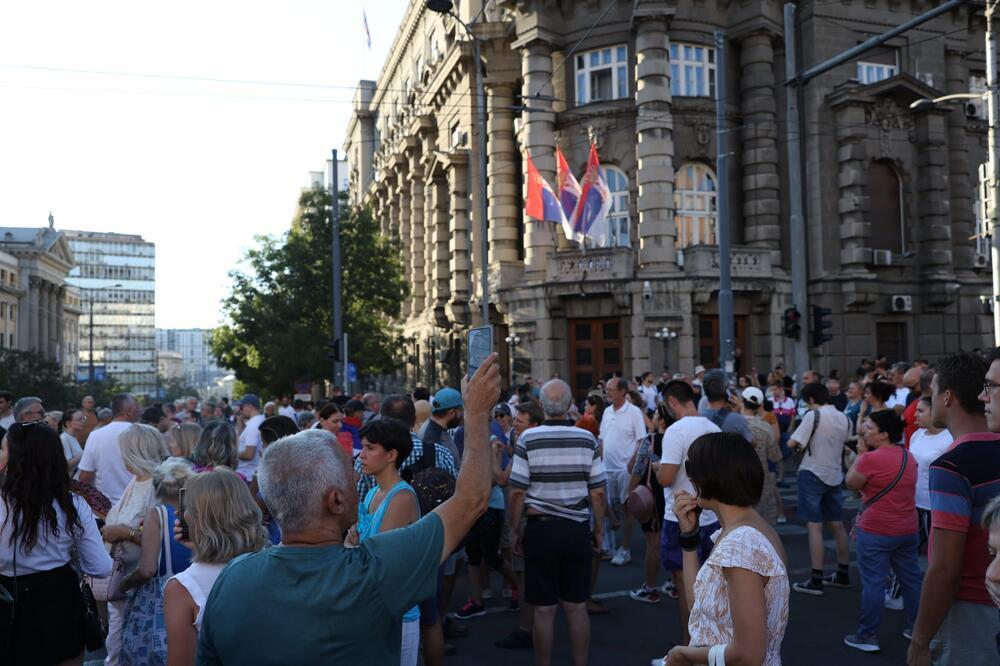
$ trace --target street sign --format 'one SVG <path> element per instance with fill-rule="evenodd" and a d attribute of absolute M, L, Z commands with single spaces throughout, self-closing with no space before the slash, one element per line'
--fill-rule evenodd
<path fill-rule="evenodd" d="M 356 364 L 348 362 L 347 367 L 347 379 L 349 383 L 353 383 L 357 381 L 357 369 Z"/>

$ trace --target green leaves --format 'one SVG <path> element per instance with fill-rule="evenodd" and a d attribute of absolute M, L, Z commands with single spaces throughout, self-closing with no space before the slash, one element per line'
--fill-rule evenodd
<path fill-rule="evenodd" d="M 290 391 L 294 382 L 320 381 L 330 377 L 332 361 L 327 356 L 331 336 L 332 278 L 330 200 L 329 193 L 319 188 L 303 192 L 290 231 L 280 237 L 258 237 L 258 246 L 247 252 L 241 267 L 231 273 L 233 281 L 229 297 L 223 302 L 222 311 L 225 323 L 213 332 L 211 347 L 221 364 L 234 370 L 239 380 L 254 390 L 278 394 Z M 396 325 L 408 287 L 404 280 L 398 244 L 380 235 L 378 222 L 372 218 L 370 210 L 350 208 L 341 197 L 341 242 L 344 330 L 349 334 L 349 359 L 358 365 L 359 375 L 392 373 L 399 365 L 401 345 Z"/>

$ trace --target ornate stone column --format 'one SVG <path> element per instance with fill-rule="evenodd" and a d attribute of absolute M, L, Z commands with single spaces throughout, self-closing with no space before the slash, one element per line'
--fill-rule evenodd
<path fill-rule="evenodd" d="M 488 129 L 488 182 L 490 265 L 518 262 L 518 234 L 519 212 L 517 202 L 517 188 L 514 170 L 521 161 L 515 141 L 512 106 L 514 102 L 512 86 L 508 84 L 492 84 L 487 89 Z"/>
<path fill-rule="evenodd" d="M 449 227 L 450 207 L 449 185 L 446 174 L 438 167 L 433 175 L 428 190 L 429 228 L 431 232 L 428 244 L 430 248 L 428 269 L 429 279 L 430 306 L 433 311 L 438 326 L 448 326 L 446 307 L 449 299 L 451 275 L 449 268 L 449 245 L 450 231 Z"/>
<path fill-rule="evenodd" d="M 867 120 L 865 110 L 859 105 L 847 103 L 834 107 L 834 115 L 837 125 L 836 129 L 839 191 L 838 206 L 840 225 L 840 261 L 842 274 L 868 275 L 867 265 L 871 262 L 871 250 L 867 247 L 870 225 L 867 221 L 869 202 L 867 194 L 868 166 L 869 158 L 865 146 Z"/>
<path fill-rule="evenodd" d="M 470 316 L 469 300 L 471 293 L 471 270 L 468 201 L 468 151 L 452 152 L 448 173 L 448 185 L 450 208 L 449 213 L 451 224 L 448 248 L 448 268 L 450 279 L 448 310 L 449 318 L 459 324 L 468 324 Z"/>
<path fill-rule="evenodd" d="M 754 32 L 741 41 L 741 68 L 742 114 L 745 125 L 742 145 L 744 240 L 747 245 L 770 250 L 772 267 L 781 267 L 781 231 L 777 135 L 773 35 L 768 32 Z"/>
<path fill-rule="evenodd" d="M 976 183 L 977 165 L 969 163 L 969 153 L 966 138 L 966 116 L 960 109 L 956 109 L 947 115 L 948 168 L 951 206 L 952 259 L 955 272 L 969 272 L 975 265 L 975 242 L 968 239 L 976 233 L 973 211 L 973 189 Z M 964 52 L 946 47 L 945 54 L 946 90 L 948 94 L 968 93 L 968 66 Z"/>
<path fill-rule="evenodd" d="M 407 284 L 411 285 L 411 297 L 403 300 L 401 312 L 403 319 L 407 319 L 412 313 L 412 281 L 411 258 L 412 249 L 411 244 L 410 209 L 410 195 L 407 177 L 407 171 L 405 166 L 397 168 L 397 185 L 395 190 L 396 210 L 398 217 L 398 223 L 401 257 L 404 279 Z"/>
<path fill-rule="evenodd" d="M 522 143 L 543 178 L 554 184 L 556 171 L 554 126 L 555 118 L 550 100 L 554 93 L 552 82 L 553 69 L 552 46 L 545 41 L 536 40 L 528 43 L 515 45 L 520 48 L 523 80 L 522 94 L 524 99 L 528 100 L 533 111 L 522 113 Z M 545 277 L 548 257 L 553 251 L 553 236 L 550 224 L 525 220 L 525 277 L 530 280 L 539 280 Z M 526 173 L 526 162 L 522 156 L 520 160 L 522 172 Z"/>
<path fill-rule="evenodd" d="M 670 41 L 668 31 L 674 9 L 665 2 L 642 2 L 637 4 L 633 17 L 636 27 L 636 120 L 639 233 L 639 272 L 646 275 L 676 271 L 676 227 L 674 217 L 673 125 L 669 54 Z"/>
<path fill-rule="evenodd" d="M 47 357 L 50 356 L 49 342 L 50 332 L 49 322 L 50 298 L 50 283 L 43 280 L 39 286 L 39 302 L 37 315 L 39 323 L 38 350 L 41 354 Z"/>
<path fill-rule="evenodd" d="M 410 227 L 410 241 L 409 245 L 410 273 L 412 296 L 412 314 L 417 317 L 425 307 L 425 284 L 426 280 L 425 267 L 424 191 L 423 172 L 420 166 L 419 154 L 410 151 L 409 169 L 410 213 L 409 219 Z"/>
<path fill-rule="evenodd" d="M 63 365 L 65 365 L 67 351 L 64 346 L 66 344 L 65 335 L 66 318 L 65 317 L 65 308 L 66 286 L 59 286 L 55 290 L 56 301 L 54 311 L 54 318 L 56 330 L 55 340 L 56 352 L 56 359 Z"/>
<path fill-rule="evenodd" d="M 919 225 L 919 237 L 917 241 L 917 256 L 923 277 L 928 281 L 940 282 L 953 280 L 950 198 L 946 146 L 947 129 L 945 115 L 949 110 L 933 107 L 927 110 L 918 110 L 914 114 L 918 160 L 917 188 L 919 199 L 918 213 Z M 906 238 L 908 249 L 913 247 L 913 239 Z M 925 286 L 944 286 L 930 285 L 925 281 Z"/>
<path fill-rule="evenodd" d="M 28 295 L 28 306 L 27 311 L 22 310 L 20 316 L 27 319 L 28 323 L 28 340 L 22 342 L 26 349 L 33 351 L 40 351 L 39 336 L 40 291 L 41 279 L 35 276 L 30 276 L 28 282 L 29 282 Z"/>

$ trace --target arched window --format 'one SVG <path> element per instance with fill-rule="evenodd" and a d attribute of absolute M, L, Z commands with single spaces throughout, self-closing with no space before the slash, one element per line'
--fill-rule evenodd
<path fill-rule="evenodd" d="M 905 252 L 905 241 L 903 233 L 902 202 L 902 183 L 897 171 L 888 161 L 872 161 L 869 170 L 869 178 L 868 182 L 869 194 L 870 228 L 869 247 L 876 250 L 885 250 L 895 253 Z"/>
<path fill-rule="evenodd" d="M 715 175 L 705 166 L 697 163 L 689 163 L 682 166 L 675 174 L 675 220 L 677 229 L 676 246 L 677 250 L 696 245 L 716 245 L 717 203 Z"/>
<path fill-rule="evenodd" d="M 603 168 L 605 181 L 611 194 L 612 200 L 612 205 L 608 215 L 608 231 L 606 244 L 610 247 L 630 247 L 630 201 L 629 182 L 627 177 L 623 171 L 613 166 L 607 166 Z"/>

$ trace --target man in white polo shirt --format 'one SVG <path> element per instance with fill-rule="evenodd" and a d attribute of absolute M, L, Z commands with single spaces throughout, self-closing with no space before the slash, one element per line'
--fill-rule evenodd
<path fill-rule="evenodd" d="M 95 487 L 114 505 L 120 500 L 125 488 L 133 477 L 124 464 L 118 442 L 119 435 L 137 421 L 140 414 L 138 402 L 133 395 L 125 393 L 114 396 L 111 403 L 112 421 L 106 425 L 93 430 L 88 438 L 79 466 L 81 482 Z"/>
<path fill-rule="evenodd" d="M 244 428 L 239 437 L 238 448 L 238 466 L 237 470 L 248 482 L 254 477 L 260 458 L 262 447 L 262 442 L 259 429 L 265 418 L 261 411 L 260 399 L 257 395 L 248 393 L 243 396 L 238 405 L 241 415 L 245 421 Z"/>
<path fill-rule="evenodd" d="M 615 377 L 607 381 L 606 388 L 609 404 L 604 411 L 600 427 L 600 436 L 608 482 L 607 498 L 611 509 L 622 524 L 622 539 L 619 543 L 612 560 L 612 565 L 621 566 L 629 562 L 631 558 L 629 546 L 635 521 L 624 508 L 624 503 L 628 495 L 631 476 L 628 467 L 641 441 L 647 434 L 642 411 L 628 400 L 628 384 L 623 378 Z M 615 532 L 608 530 L 608 543 L 611 548 L 615 546 Z"/>

